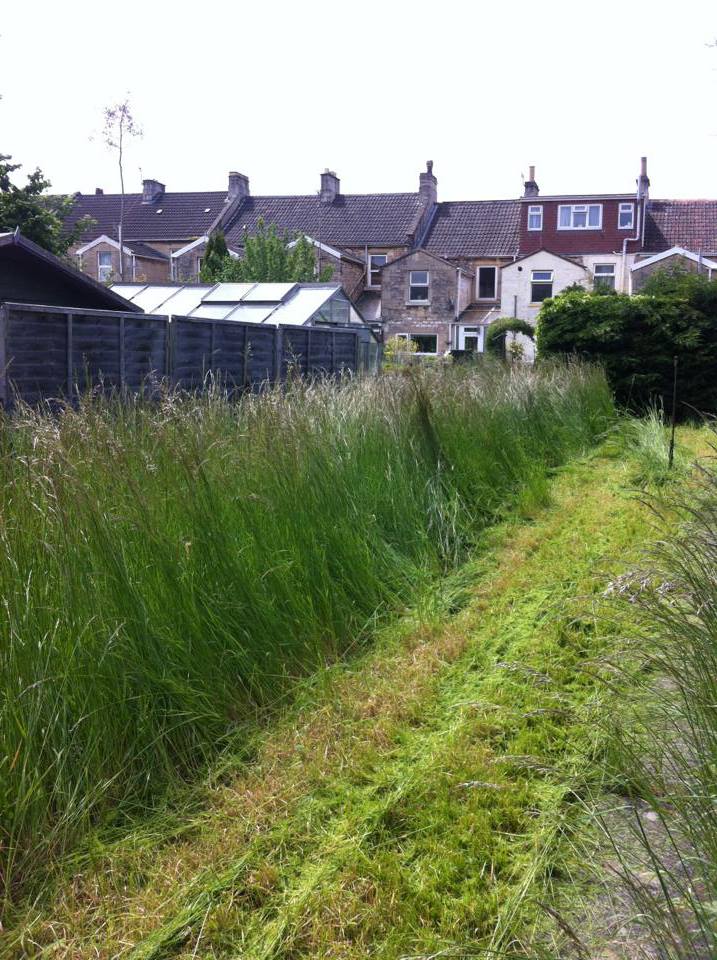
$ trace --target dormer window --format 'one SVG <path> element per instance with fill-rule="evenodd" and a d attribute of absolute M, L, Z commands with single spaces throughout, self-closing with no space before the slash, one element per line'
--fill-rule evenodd
<path fill-rule="evenodd" d="M 409 278 L 409 302 L 414 303 L 429 303 L 429 286 L 430 280 L 428 271 L 410 271 Z"/>
<path fill-rule="evenodd" d="M 618 225 L 619 229 L 632 229 L 634 225 L 634 204 L 629 202 L 619 204 Z"/>
<path fill-rule="evenodd" d="M 574 204 L 570 205 L 558 205 L 558 229 L 565 230 L 596 229 L 600 229 L 602 225 L 602 204 Z"/>
<path fill-rule="evenodd" d="M 381 254 L 371 254 L 369 257 L 369 287 L 381 287 L 381 268 L 387 264 L 387 255 Z"/>
<path fill-rule="evenodd" d="M 543 209 L 542 205 L 530 205 L 528 211 L 528 231 L 539 231 L 543 229 Z"/>

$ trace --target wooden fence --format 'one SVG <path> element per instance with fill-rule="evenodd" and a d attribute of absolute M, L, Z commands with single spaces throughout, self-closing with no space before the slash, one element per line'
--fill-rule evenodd
<path fill-rule="evenodd" d="M 135 392 L 150 390 L 160 379 L 189 390 L 201 387 L 210 373 L 221 378 L 223 383 L 237 390 L 256 389 L 263 383 L 284 380 L 290 367 L 305 375 L 337 374 L 367 367 L 370 335 L 366 329 L 272 326 L 195 318 L 160 316 L 143 314 L 7 303 L 0 305 L 0 402 L 10 405 L 15 396 L 31 404 L 43 398 L 67 397 L 101 383 L 108 390 L 121 388 Z"/>

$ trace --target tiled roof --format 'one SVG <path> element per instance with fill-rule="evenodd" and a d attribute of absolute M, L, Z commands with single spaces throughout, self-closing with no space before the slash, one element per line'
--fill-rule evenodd
<path fill-rule="evenodd" d="M 185 192 L 167 193 L 155 203 L 142 203 L 142 194 L 126 194 L 123 231 L 125 240 L 155 241 L 186 240 L 200 236 L 208 229 L 217 216 L 225 207 L 226 191 L 209 192 Z M 74 207 L 67 221 L 69 227 L 86 214 L 97 221 L 85 234 L 83 239 L 88 240 L 103 233 L 117 240 L 117 227 L 119 222 L 121 198 L 119 194 L 76 194 Z"/>
<path fill-rule="evenodd" d="M 385 245 L 404 245 L 408 243 L 407 236 L 414 227 L 419 213 L 419 193 L 385 193 L 387 194 L 340 195 L 331 203 L 322 203 L 317 195 L 247 197 L 232 217 L 225 231 L 227 243 L 241 246 L 245 228 L 251 234 L 256 232 L 258 220 L 262 218 L 267 225 L 275 223 L 281 231 L 306 233 L 314 239 L 334 246 Z"/>
<path fill-rule="evenodd" d="M 702 251 L 704 255 L 717 254 L 717 200 L 655 200 L 649 199 L 646 218 L 644 251 L 649 252 L 660 252 L 675 246 L 681 246 L 695 252 Z"/>
<path fill-rule="evenodd" d="M 135 254 L 140 257 L 147 259 L 153 259 L 165 261 L 170 260 L 166 254 L 162 253 L 149 245 L 141 241 L 126 241 L 125 244 Z"/>
<path fill-rule="evenodd" d="M 422 244 L 425 249 L 444 258 L 514 255 L 518 249 L 521 202 L 517 200 L 499 200 L 495 201 L 464 201 L 439 203 L 428 233 Z"/>

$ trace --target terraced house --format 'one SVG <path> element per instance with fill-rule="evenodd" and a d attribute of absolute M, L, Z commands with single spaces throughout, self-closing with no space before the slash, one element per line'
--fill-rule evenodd
<path fill-rule="evenodd" d="M 573 284 L 636 291 L 653 270 L 678 263 L 692 270 L 717 271 L 717 200 L 651 200 L 645 157 L 634 190 L 621 194 L 592 193 L 541 196 L 532 166 L 521 197 L 503 200 L 439 201 L 437 180 L 430 160 L 419 176 L 416 191 L 401 193 L 344 194 L 337 174 L 325 169 L 315 194 L 252 196 L 247 176 L 231 171 L 225 190 L 209 192 L 171 192 L 158 180 L 144 180 L 142 193 L 125 195 L 122 251 L 119 246 L 119 195 L 76 193 L 72 219 L 88 215 L 96 222 L 73 252 L 82 270 L 100 280 L 197 281 L 207 239 L 214 230 L 223 229 L 231 255 L 241 257 L 246 235 L 256 233 L 260 220 L 294 236 L 305 234 L 314 245 L 318 271 L 328 265 L 366 320 L 380 326 L 384 337 L 398 336 L 415 340 L 420 354 L 433 355 L 452 349 L 483 351 L 487 325 L 501 315 L 534 321 L 544 300 Z"/>

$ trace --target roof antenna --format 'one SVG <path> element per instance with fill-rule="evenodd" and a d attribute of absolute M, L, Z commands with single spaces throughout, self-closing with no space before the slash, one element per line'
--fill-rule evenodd
<path fill-rule="evenodd" d="M 138 168 L 140 175 L 140 182 L 143 182 L 143 175 L 142 168 L 140 165 Z"/>

